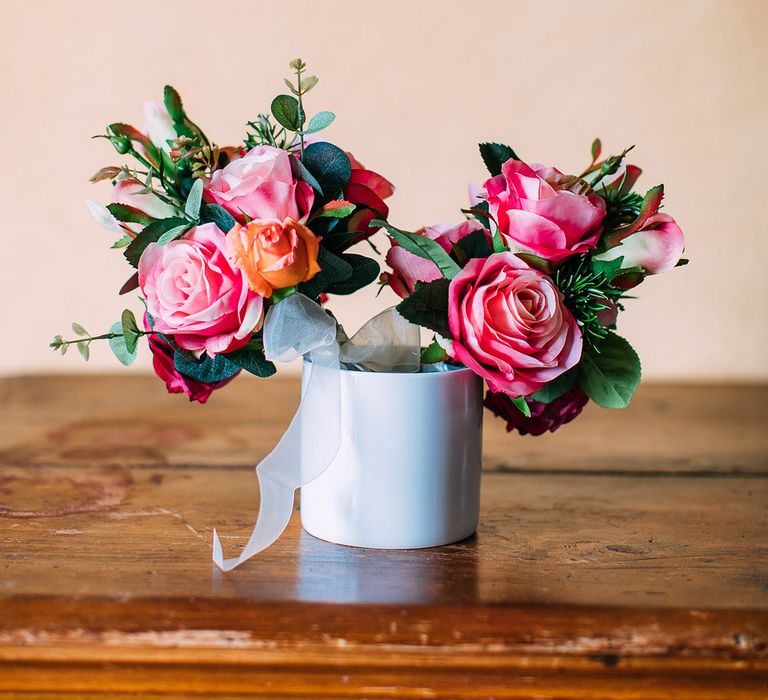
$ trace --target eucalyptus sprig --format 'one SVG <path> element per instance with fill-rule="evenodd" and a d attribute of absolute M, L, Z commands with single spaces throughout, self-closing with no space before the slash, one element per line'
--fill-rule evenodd
<path fill-rule="evenodd" d="M 72 323 L 72 331 L 79 337 L 71 340 L 66 340 L 60 335 L 56 335 L 50 345 L 52 349 L 64 355 L 67 351 L 70 345 L 75 345 L 86 362 L 90 356 L 90 343 L 97 340 L 108 340 L 112 351 L 120 362 L 125 365 L 131 364 L 135 360 L 138 341 L 141 336 L 153 334 L 155 331 L 144 331 L 139 328 L 132 310 L 125 309 L 121 316 L 121 320 L 115 323 L 107 333 L 91 336 L 80 323 Z"/>
<path fill-rule="evenodd" d="M 317 85 L 319 79 L 313 75 L 304 75 L 307 66 L 301 58 L 295 58 L 289 65 L 296 78 L 295 84 L 288 79 L 283 80 L 293 95 L 282 94 L 275 97 L 271 104 L 271 112 L 277 122 L 288 131 L 296 133 L 299 137 L 300 155 L 303 161 L 305 146 L 305 135 L 318 132 L 327 127 L 335 120 L 335 115 L 328 111 L 319 112 L 307 122 L 303 99 L 306 94 Z"/>

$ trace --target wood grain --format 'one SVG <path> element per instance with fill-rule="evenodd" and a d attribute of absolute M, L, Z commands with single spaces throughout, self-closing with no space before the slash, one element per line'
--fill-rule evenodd
<path fill-rule="evenodd" d="M 487 422 L 481 522 L 477 536 L 456 545 L 428 550 L 389 552 L 341 547 L 316 540 L 302 531 L 297 516 L 279 543 L 232 574 L 222 574 L 209 563 L 212 527 L 221 532 L 228 555 L 244 546 L 259 504 L 252 464 L 276 441 L 293 407 L 294 380 L 270 380 L 256 397 L 248 392 L 262 385 L 236 383 L 201 408 L 164 395 L 154 379 L 122 376 L 0 379 L 0 619 L 0 698 L 217 697 L 660 698 L 768 698 L 768 492 L 765 387 L 645 386 L 627 413 L 594 411 L 556 435 L 538 440 L 506 436 L 500 423 Z M 727 394 L 733 412 L 721 411 Z"/>

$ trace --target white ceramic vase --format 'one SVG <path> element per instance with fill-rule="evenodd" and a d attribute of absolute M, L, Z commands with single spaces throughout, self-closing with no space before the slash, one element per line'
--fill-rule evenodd
<path fill-rule="evenodd" d="M 440 546 L 472 536 L 478 524 L 482 442 L 482 382 L 470 369 L 458 368 L 440 372 L 388 373 L 341 370 L 341 410 L 342 422 L 341 449 L 325 472 L 301 489 L 301 521 L 306 532 L 325 541 L 360 547 L 402 549 Z M 302 450 L 312 450 L 312 437 L 322 426 L 313 425 L 302 431 Z"/>

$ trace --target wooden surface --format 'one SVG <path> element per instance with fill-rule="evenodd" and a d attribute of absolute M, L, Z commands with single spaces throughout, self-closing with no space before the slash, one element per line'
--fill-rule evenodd
<path fill-rule="evenodd" d="M 167 395 L 154 377 L 92 376 L 0 379 L 0 698 L 268 697 L 537 698 L 732 699 L 768 696 L 768 387 L 645 385 L 625 413 L 589 408 L 583 418 L 554 435 L 536 438 L 505 435 L 502 424 L 487 414 L 481 524 L 477 535 L 466 542 L 432 550 L 388 552 L 340 547 L 313 539 L 301 530 L 296 516 L 280 542 L 233 573 L 223 575 L 210 564 L 211 528 L 217 527 L 230 554 L 245 543 L 258 509 L 258 492 L 252 468 L 281 435 L 297 399 L 294 379 L 240 380 L 217 394 L 205 408 Z"/>

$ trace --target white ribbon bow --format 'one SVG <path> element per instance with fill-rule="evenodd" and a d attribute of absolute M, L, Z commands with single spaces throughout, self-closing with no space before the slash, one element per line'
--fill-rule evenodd
<path fill-rule="evenodd" d="M 286 431 L 275 447 L 256 467 L 260 491 L 260 507 L 255 527 L 242 553 L 236 558 L 225 559 L 217 530 L 213 530 L 213 562 L 224 571 L 229 571 L 274 543 L 286 528 L 292 514 L 295 490 L 317 478 L 328 468 L 340 448 L 342 427 L 340 377 L 340 360 L 362 370 L 407 372 L 419 370 L 420 337 L 418 327 L 403 319 L 393 307 L 372 318 L 350 339 L 325 310 L 306 296 L 296 293 L 271 307 L 265 319 L 264 336 L 265 355 L 269 360 L 287 362 L 302 356 L 308 357 L 310 374 L 301 402 Z M 312 450 L 302 450 L 302 426 L 315 426 L 312 436 Z"/>

